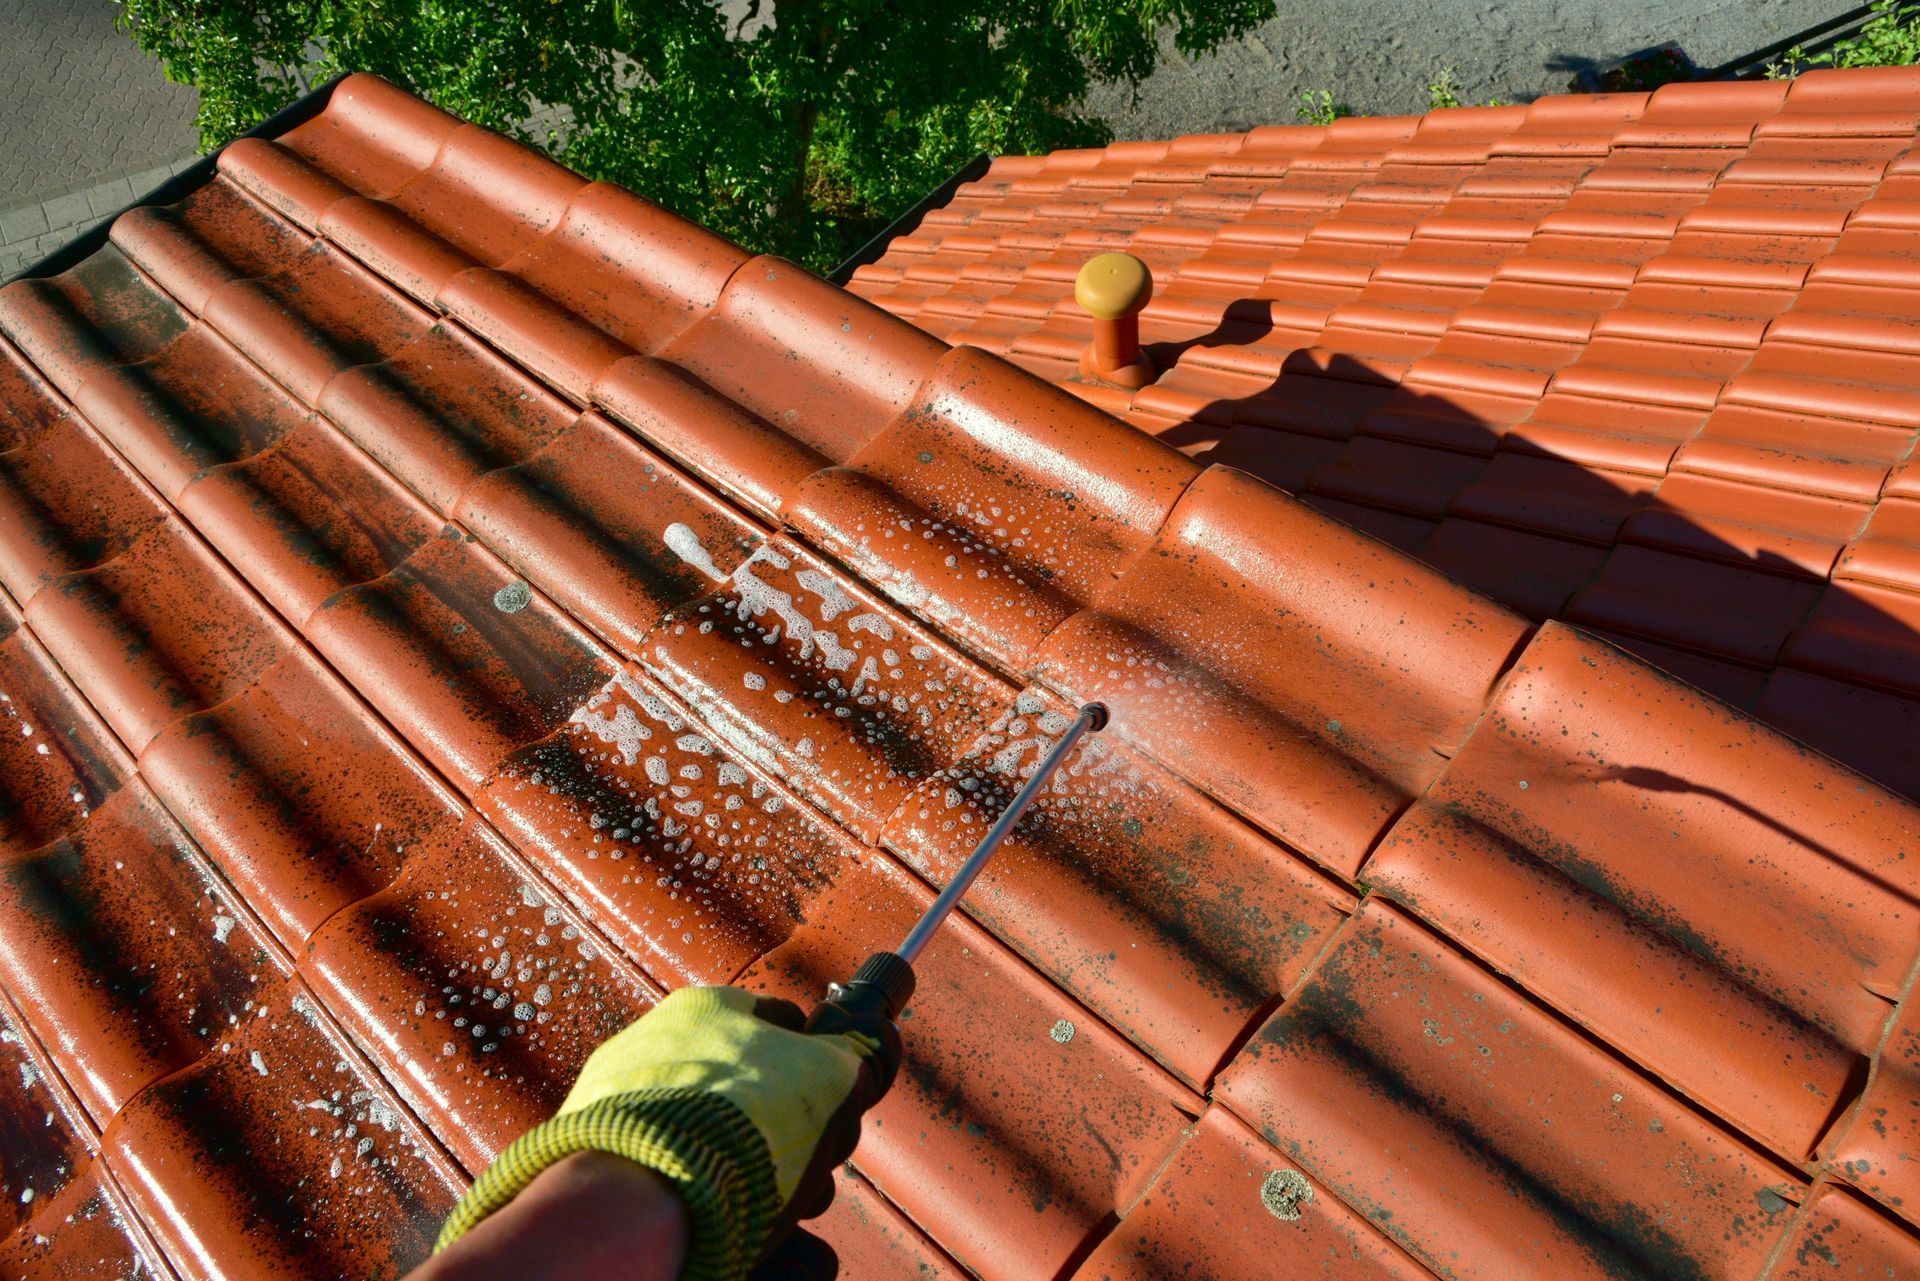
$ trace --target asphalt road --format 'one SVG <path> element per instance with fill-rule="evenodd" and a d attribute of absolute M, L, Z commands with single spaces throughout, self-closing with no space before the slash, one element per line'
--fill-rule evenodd
<path fill-rule="evenodd" d="M 1668 40 L 1676 41 L 1703 67 L 1719 65 L 1856 7 L 1853 0 L 1278 0 L 1276 16 L 1251 36 L 1190 64 L 1173 56 L 1169 41 L 1159 70 L 1134 93 L 1116 85 L 1097 88 L 1088 101 L 1092 112 L 1108 119 L 1120 139 L 1159 139 L 1180 133 L 1243 130 L 1263 124 L 1293 122 L 1302 92 L 1324 87 L 1359 115 L 1425 111 L 1428 84 L 1442 67 L 1454 67 L 1462 101 L 1519 100 L 1564 91 L 1575 72 Z"/>

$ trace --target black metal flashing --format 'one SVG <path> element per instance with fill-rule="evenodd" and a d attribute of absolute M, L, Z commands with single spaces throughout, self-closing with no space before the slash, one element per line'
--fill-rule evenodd
<path fill-rule="evenodd" d="M 1873 15 L 1873 4 L 1864 4 L 1824 22 L 1715 67 L 1702 70 L 1693 78 L 1701 80 L 1747 79 L 1764 73 L 1766 64 L 1792 48 L 1803 47 L 1810 53 L 1823 52 L 1839 40 L 1853 33 Z"/>
<path fill-rule="evenodd" d="M 207 154 L 188 167 L 137 198 L 131 204 L 100 219 L 73 238 L 0 284 L 32 277 L 46 277 L 66 271 L 104 246 L 113 223 L 132 208 L 176 203 L 213 178 L 219 155 L 228 143 Z M 326 106 L 334 90 L 347 73 L 342 73 L 325 82 L 242 134 L 243 138 L 275 138 L 319 114 Z"/>
<path fill-rule="evenodd" d="M 989 170 L 993 157 L 984 151 L 976 156 L 942 184 L 897 218 L 837 267 L 827 278 L 833 283 L 844 286 L 858 267 L 877 261 L 892 241 L 913 231 L 928 211 L 948 204 L 960 185 L 979 179 Z"/>

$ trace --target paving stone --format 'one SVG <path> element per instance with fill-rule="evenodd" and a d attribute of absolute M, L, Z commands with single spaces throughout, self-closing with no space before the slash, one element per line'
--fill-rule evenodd
<path fill-rule="evenodd" d="M 42 206 L 48 226 L 55 229 L 73 226 L 94 216 L 89 203 L 87 191 L 80 191 L 46 200 Z"/>
<path fill-rule="evenodd" d="M 84 195 L 95 217 L 105 217 L 122 209 L 131 204 L 135 197 L 134 188 L 126 178 L 119 178 L 88 190 Z"/>
<path fill-rule="evenodd" d="M 50 228 L 41 205 L 35 204 L 0 215 L 0 243 L 12 244 L 46 232 Z"/>

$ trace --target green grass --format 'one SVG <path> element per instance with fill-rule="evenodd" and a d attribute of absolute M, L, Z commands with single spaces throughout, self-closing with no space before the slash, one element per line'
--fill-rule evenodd
<path fill-rule="evenodd" d="M 1329 125 L 1338 119 L 1356 114 L 1351 106 L 1335 99 L 1332 90 L 1321 88 L 1306 91 L 1301 94 L 1296 114 L 1301 121 L 1312 124 Z M 1455 67 L 1448 66 L 1440 69 L 1427 86 L 1426 110 L 1441 110 L 1471 105 L 1462 101 Z M 1507 105 L 1503 99 L 1493 98 L 1480 105 L 1487 106 Z"/>

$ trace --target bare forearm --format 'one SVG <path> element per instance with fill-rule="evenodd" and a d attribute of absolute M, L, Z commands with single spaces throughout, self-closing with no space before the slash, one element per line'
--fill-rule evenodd
<path fill-rule="evenodd" d="M 569 1156 L 543 1171 L 506 1206 L 485 1219 L 410 1275 L 409 1281 L 520 1281 L 533 1276 L 555 1281 L 616 1276 L 640 1281 L 674 1281 L 681 1269 L 687 1244 L 687 1219 L 682 1203 L 665 1180 L 636 1163 L 603 1153 L 583 1152 Z"/>

